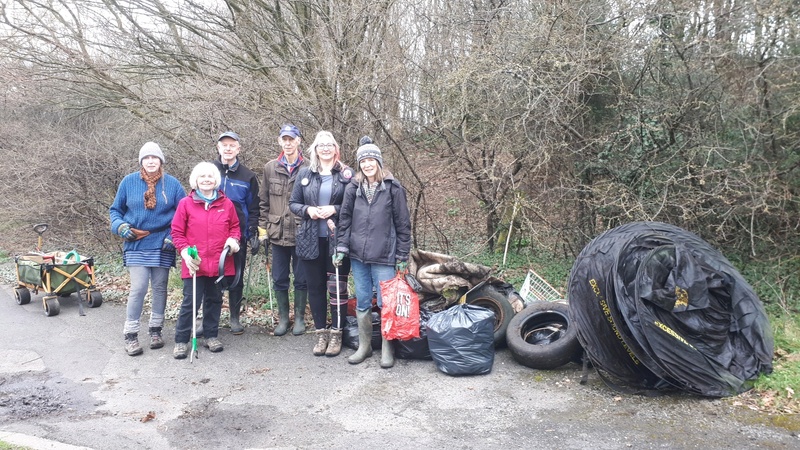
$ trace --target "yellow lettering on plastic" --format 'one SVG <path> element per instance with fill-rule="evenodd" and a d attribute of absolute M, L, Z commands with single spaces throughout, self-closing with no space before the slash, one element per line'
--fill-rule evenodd
<path fill-rule="evenodd" d="M 639 365 L 641 363 L 622 338 L 621 334 L 618 330 L 611 315 L 610 308 L 606 300 L 602 295 L 597 282 L 595 279 L 590 279 L 589 283 L 594 293 L 597 298 L 604 315 L 606 319 L 611 326 L 612 330 L 635 365 Z"/>
<path fill-rule="evenodd" d="M 657 320 L 653 322 L 657 327 L 680 342 L 693 349 L 693 351 L 697 349 L 687 341 L 676 332 L 672 329 L 666 325 Z"/>

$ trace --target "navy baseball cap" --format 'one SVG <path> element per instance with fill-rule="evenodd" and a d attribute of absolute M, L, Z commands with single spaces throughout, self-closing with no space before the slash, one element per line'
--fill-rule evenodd
<path fill-rule="evenodd" d="M 227 131 L 223 133 L 218 137 L 218 141 L 226 137 L 230 137 L 238 142 L 240 141 L 238 134 L 232 131 Z"/>
<path fill-rule="evenodd" d="M 293 138 L 296 138 L 301 136 L 300 130 L 295 126 L 291 124 L 282 125 L 279 137 L 289 136 Z"/>

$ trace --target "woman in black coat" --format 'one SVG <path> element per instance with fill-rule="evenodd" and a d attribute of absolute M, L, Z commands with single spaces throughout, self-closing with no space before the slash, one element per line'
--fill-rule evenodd
<path fill-rule="evenodd" d="M 334 265 L 349 256 L 355 283 L 359 337 L 359 348 L 347 361 L 352 364 L 359 364 L 372 354 L 371 342 L 372 328 L 371 313 L 373 291 L 377 293 L 378 307 L 382 306 L 379 282 L 394 278 L 396 271 L 406 271 L 410 249 L 410 219 L 405 190 L 389 171 L 384 169 L 381 150 L 366 136 L 361 139 L 357 154 L 358 172 L 346 189 L 340 213 L 337 250 L 334 260 Z M 393 348 L 391 342 L 383 339 L 380 367 L 387 368 L 394 366 Z"/>
<path fill-rule="evenodd" d="M 290 210 L 302 220 L 296 236 L 296 251 L 307 277 L 309 302 L 318 339 L 313 351 L 314 356 L 335 356 L 340 353 L 342 344 L 342 328 L 345 323 L 348 296 L 347 282 L 349 271 L 349 260 L 345 260 L 339 269 L 339 278 L 337 279 L 331 256 L 335 250 L 334 238 L 345 189 L 353 175 L 352 169 L 341 163 L 339 145 L 329 131 L 319 131 L 310 147 L 311 159 L 309 167 L 301 170 L 295 183 L 289 203 Z M 329 302 L 332 321 L 331 327 L 326 326 Z"/>

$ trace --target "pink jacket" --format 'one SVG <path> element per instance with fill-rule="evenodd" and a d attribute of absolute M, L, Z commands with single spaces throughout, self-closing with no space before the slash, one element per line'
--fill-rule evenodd
<path fill-rule="evenodd" d="M 196 276 L 219 277 L 219 262 L 226 240 L 230 237 L 240 240 L 241 236 L 238 217 L 233 202 L 225 197 L 222 191 L 218 191 L 218 198 L 209 205 L 192 191 L 190 195 L 182 199 L 178 204 L 172 223 L 172 235 L 174 245 L 179 252 L 196 244 L 201 263 Z M 235 275 L 234 259 L 231 252 L 225 262 L 225 275 Z M 191 278 L 191 274 L 182 259 L 181 262 L 181 278 Z M 245 247 L 239 251 L 246 251 Z"/>

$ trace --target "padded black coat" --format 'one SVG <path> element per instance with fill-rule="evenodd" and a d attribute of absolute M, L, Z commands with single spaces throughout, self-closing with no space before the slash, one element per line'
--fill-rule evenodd
<path fill-rule="evenodd" d="M 319 256 L 318 219 L 311 219 L 307 213 L 308 207 L 322 206 L 326 205 L 318 205 L 318 200 L 322 179 L 321 175 L 309 167 L 300 170 L 289 201 L 289 208 L 295 215 L 301 218 L 301 222 L 297 229 L 296 240 L 296 252 L 299 258 L 306 260 L 313 260 Z M 345 189 L 353 175 L 352 169 L 337 161 L 332 170 L 332 191 L 329 205 L 334 205 L 336 212 L 331 218 L 338 226 L 339 216 L 344 196 Z M 329 256 L 334 253 L 334 239 L 330 239 L 330 248 L 326 250 Z"/>
<path fill-rule="evenodd" d="M 350 258 L 368 264 L 395 265 L 397 261 L 408 261 L 411 244 L 411 224 L 405 189 L 387 170 L 384 180 L 378 187 L 372 203 L 368 203 L 365 192 L 355 178 L 347 185 L 341 210 L 337 236 L 338 240 L 337 250 L 348 254 Z"/>

